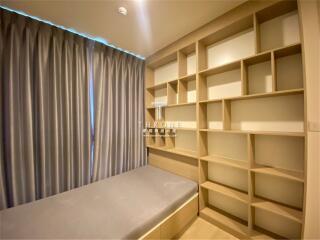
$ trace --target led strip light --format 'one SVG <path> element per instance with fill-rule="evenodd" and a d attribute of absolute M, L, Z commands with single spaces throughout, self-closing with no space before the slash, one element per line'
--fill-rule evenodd
<path fill-rule="evenodd" d="M 64 30 L 75 34 L 80 36 L 100 43 L 125 53 L 129 54 L 138 58 L 142 60 L 146 60 L 145 59 L 143 56 L 136 54 L 124 49 L 118 47 L 112 44 L 108 43 L 109 42 L 105 39 L 100 37 L 94 37 L 84 33 L 81 33 L 71 28 L 67 28 L 61 25 L 58 25 L 46 20 L 44 20 L 38 17 L 27 14 L 25 12 L 11 9 L 7 7 L 3 6 L 0 5 L 0 8 L 8 11 L 13 12 L 17 14 L 22 15 L 41 22 L 45 23 L 50 25 Z"/>

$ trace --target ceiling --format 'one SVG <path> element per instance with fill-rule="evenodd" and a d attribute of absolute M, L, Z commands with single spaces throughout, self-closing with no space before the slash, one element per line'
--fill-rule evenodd
<path fill-rule="evenodd" d="M 56 24 L 69 28 L 73 28 L 79 32 L 106 39 L 109 43 L 145 57 L 147 57 L 164 47 L 213 19 L 246 1 L 247 0 L 124 0 L 39 0 L 0 0 L 0 4 L 52 22 Z M 118 13 L 118 8 L 121 6 L 127 7 L 128 13 L 126 17 Z"/>

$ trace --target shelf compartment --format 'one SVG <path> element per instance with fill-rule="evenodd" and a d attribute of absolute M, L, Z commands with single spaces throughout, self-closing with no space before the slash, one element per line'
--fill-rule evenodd
<path fill-rule="evenodd" d="M 299 22 L 297 10 L 297 1 L 281 1 L 256 13 L 257 21 L 257 38 L 259 47 L 258 50 L 262 52 L 271 49 L 288 45 L 295 43 L 300 42 L 299 27 Z"/>
<path fill-rule="evenodd" d="M 198 45 L 199 61 L 199 67 L 200 71 L 206 69 L 215 67 L 229 63 L 254 54 L 254 40 L 253 21 L 253 17 L 254 16 L 250 15 L 232 23 L 226 27 L 219 30 L 200 40 Z"/>
<path fill-rule="evenodd" d="M 237 200 L 246 204 L 248 203 L 248 196 L 247 194 L 237 190 L 215 183 L 214 183 L 210 181 L 207 181 L 203 183 L 200 186 L 211 191 L 216 192 L 229 197 Z"/>
<path fill-rule="evenodd" d="M 265 174 L 277 177 L 288 179 L 293 181 L 302 182 L 303 184 L 304 180 L 304 176 L 303 172 L 292 171 L 288 170 L 270 167 L 262 166 L 255 166 L 251 171 L 258 173 Z"/>
<path fill-rule="evenodd" d="M 194 43 L 191 44 L 179 50 L 178 53 L 179 77 L 182 77 L 188 75 L 194 74 L 196 71 L 196 44 Z"/>
<path fill-rule="evenodd" d="M 303 69 L 301 48 L 301 44 L 295 44 L 283 49 L 275 50 L 274 52 L 275 64 L 274 62 L 275 74 L 274 74 L 276 85 L 276 90 L 278 91 L 294 89 L 303 88 Z"/>
<path fill-rule="evenodd" d="M 200 128 L 219 129 L 223 129 L 223 114 L 222 110 L 223 106 L 222 107 L 222 102 L 211 102 L 209 103 L 201 103 L 199 109 L 200 113 L 199 124 Z"/>
<path fill-rule="evenodd" d="M 179 91 L 178 89 L 179 95 L 179 103 L 189 103 L 196 102 L 196 94 L 197 96 L 196 89 L 196 79 L 195 74 L 193 78 L 192 75 L 189 77 L 183 78 L 183 80 L 180 79 L 179 82 Z"/>
<path fill-rule="evenodd" d="M 223 229 L 227 230 L 238 237 L 243 238 L 247 238 L 249 232 L 245 222 L 235 220 L 235 219 L 229 217 L 228 215 L 220 213 L 220 212 L 209 207 L 206 207 L 201 210 L 200 211 L 200 217 L 201 217 L 206 220 Z"/>
<path fill-rule="evenodd" d="M 173 104 L 177 104 L 178 102 L 178 82 L 177 80 L 175 81 L 169 82 L 167 86 L 167 104 L 169 105 Z"/>
<path fill-rule="evenodd" d="M 266 174 L 258 172 L 252 172 L 252 180 L 254 183 L 253 189 L 254 191 L 254 196 L 258 198 L 265 199 L 271 202 L 276 202 L 282 205 L 297 209 L 302 209 L 303 207 L 304 186 L 303 182 L 296 181 L 292 181 L 291 179 L 276 177 L 270 174 Z"/>
<path fill-rule="evenodd" d="M 217 99 L 234 97 L 241 96 L 241 87 L 242 89 L 240 61 L 229 64 L 202 72 L 199 76 L 199 96 L 201 101 L 206 100 L 210 100 Z"/>
<path fill-rule="evenodd" d="M 252 131 L 279 131 L 303 133 L 304 131 L 304 98 L 303 94 L 297 94 L 295 95 L 279 96 L 271 98 L 260 98 L 253 101 L 250 99 L 239 101 L 231 101 L 231 129 L 235 130 Z M 262 111 L 255 111 L 252 109 L 259 109 Z"/>
<path fill-rule="evenodd" d="M 255 197 L 252 204 L 251 205 L 256 208 L 259 208 L 264 210 L 281 216 L 296 222 L 298 223 L 302 223 L 302 211 L 297 210 L 293 208 L 291 208 L 269 201 L 259 198 L 257 198 Z"/>
<path fill-rule="evenodd" d="M 184 128 L 195 128 L 197 127 L 196 116 L 196 105 L 194 102 L 193 104 L 175 105 L 166 107 L 164 110 L 165 110 L 165 119 L 167 126 L 173 126 L 177 128 L 181 127 Z"/>
<path fill-rule="evenodd" d="M 254 163 L 259 167 L 273 168 L 283 170 L 287 170 L 298 173 L 294 175 L 303 177 L 304 168 L 305 150 L 305 139 L 301 137 L 291 136 L 283 136 L 261 135 L 253 135 L 254 151 Z M 270 152 L 272 152 L 272 157 L 270 157 Z"/>
<path fill-rule="evenodd" d="M 260 54 L 250 58 L 243 60 L 243 76 L 242 76 L 245 88 L 243 90 L 243 94 L 246 95 L 268 93 L 273 91 L 273 82 L 271 64 L 271 53 L 263 53 L 265 54 Z"/>
<path fill-rule="evenodd" d="M 219 132 L 214 132 L 202 133 L 203 138 L 206 142 L 207 156 L 218 156 L 225 159 L 236 159 L 247 160 L 247 136 L 245 135 L 236 134 L 230 133 L 231 134 L 226 134 Z M 219 159 L 222 160 L 224 159 Z"/>
<path fill-rule="evenodd" d="M 170 153 L 187 157 L 197 159 L 197 155 L 196 152 L 190 151 L 184 149 L 168 148 L 164 147 L 160 147 L 149 145 L 147 145 L 148 148 L 162 151 Z"/>
<path fill-rule="evenodd" d="M 231 159 L 218 156 L 206 156 L 199 158 L 203 161 L 205 161 L 214 163 L 226 166 L 240 169 L 244 170 L 248 170 L 248 162 L 244 161 Z"/>

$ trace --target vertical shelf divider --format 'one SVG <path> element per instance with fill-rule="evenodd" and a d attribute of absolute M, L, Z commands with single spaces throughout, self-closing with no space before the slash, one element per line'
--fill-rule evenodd
<path fill-rule="evenodd" d="M 223 126 L 223 130 L 230 130 L 231 128 L 231 102 L 232 101 L 223 99 L 222 104 L 222 114 Z"/>
<path fill-rule="evenodd" d="M 246 65 L 244 61 L 245 60 L 241 60 L 241 95 L 243 96 L 248 94 L 248 77 Z"/>
<path fill-rule="evenodd" d="M 261 49 L 260 42 L 261 42 L 260 39 L 260 27 L 257 14 L 255 13 L 254 12 L 253 19 L 254 25 L 255 47 L 255 53 L 257 54 L 259 53 Z"/>
<path fill-rule="evenodd" d="M 271 54 L 271 63 L 272 79 L 272 92 L 278 91 L 277 90 L 277 81 L 276 66 L 276 61 L 274 51 L 272 51 Z"/>
<path fill-rule="evenodd" d="M 254 135 L 252 134 L 247 134 L 247 150 L 249 166 L 248 173 L 248 221 L 248 225 L 249 233 L 250 235 L 253 231 L 254 225 L 255 220 L 254 219 L 255 214 L 254 211 L 255 211 L 253 207 L 252 208 L 253 197 L 254 199 L 255 179 L 254 174 L 251 170 L 254 166 L 254 154 L 255 156 L 254 150 L 255 152 Z"/>

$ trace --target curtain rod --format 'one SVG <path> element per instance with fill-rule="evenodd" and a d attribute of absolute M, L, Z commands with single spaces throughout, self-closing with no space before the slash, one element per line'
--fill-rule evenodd
<path fill-rule="evenodd" d="M 105 39 L 100 37 L 94 37 L 84 33 L 79 32 L 72 28 L 68 28 L 61 25 L 58 25 L 51 22 L 47 20 L 42 19 L 38 17 L 30 15 L 22 11 L 20 11 L 8 8 L 8 7 L 0 5 L 0 9 L 1 8 L 8 11 L 13 12 L 17 14 L 22 15 L 26 17 L 28 17 L 34 20 L 42 22 L 50 25 L 64 30 L 80 36 L 94 41 L 110 47 L 125 53 L 129 54 L 142 60 L 146 60 L 144 59 L 146 58 L 138 54 L 133 53 L 129 51 L 116 46 L 110 43 Z"/>

